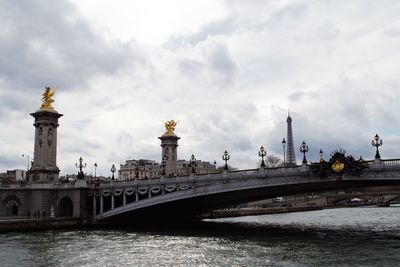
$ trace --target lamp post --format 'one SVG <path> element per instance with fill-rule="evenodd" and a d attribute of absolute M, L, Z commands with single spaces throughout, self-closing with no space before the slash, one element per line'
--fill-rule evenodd
<path fill-rule="evenodd" d="M 27 171 L 29 171 L 30 163 L 30 156 L 28 155 L 22 154 L 22 157 L 26 157 L 27 159 Z"/>
<path fill-rule="evenodd" d="M 286 163 L 286 154 L 285 156 L 286 141 L 284 137 L 282 141 L 283 153 L 283 167 L 285 167 Z"/>
<path fill-rule="evenodd" d="M 265 168 L 266 166 L 264 159 L 264 157 L 265 157 L 267 153 L 263 146 L 261 146 L 259 152 L 258 150 L 258 155 L 262 158 L 261 165 L 260 164 L 261 168 Z"/>
<path fill-rule="evenodd" d="M 217 163 L 215 159 L 213 165 L 214 163 L 214 171 L 217 171 Z"/>
<path fill-rule="evenodd" d="M 78 169 L 79 168 L 78 176 L 77 177 L 78 179 L 82 179 L 84 178 L 83 169 L 84 168 L 86 167 L 86 163 L 84 163 L 82 157 L 80 157 L 79 160 L 79 164 L 77 163 L 75 163 L 75 165 Z"/>
<path fill-rule="evenodd" d="M 309 149 L 306 143 L 304 142 L 306 141 L 303 141 L 300 147 L 300 152 L 303 153 L 303 159 L 302 163 L 305 164 L 307 163 L 307 159 L 306 158 L 305 153 L 308 152 Z"/>
<path fill-rule="evenodd" d="M 227 151 L 226 149 L 224 153 L 222 156 L 222 158 L 225 162 L 224 170 L 228 171 L 229 170 L 227 162 L 230 158 L 230 156 L 228 152 Z"/>
<path fill-rule="evenodd" d="M 191 168 L 191 173 L 196 173 L 195 166 L 196 168 L 196 159 L 193 153 L 192 155 L 189 162 L 190 162 Z"/>
<path fill-rule="evenodd" d="M 320 157 L 320 162 L 321 162 L 325 161 L 323 159 L 323 151 L 321 148 L 319 153 Z"/>
<path fill-rule="evenodd" d="M 110 172 L 111 170 L 112 174 L 112 178 L 110 179 L 115 180 L 114 173 L 116 172 L 116 168 L 114 164 L 112 164 Z"/>
<path fill-rule="evenodd" d="M 96 178 L 96 174 L 97 166 L 98 166 L 96 162 L 95 162 L 94 166 L 95 170 L 94 178 Z"/>
<path fill-rule="evenodd" d="M 380 138 L 378 134 L 376 134 L 374 138 L 371 142 L 372 146 L 375 146 L 376 148 L 376 150 L 375 159 L 379 159 L 381 158 L 380 155 L 378 147 L 381 146 L 382 146 L 383 142 Z"/>
<path fill-rule="evenodd" d="M 162 175 L 165 176 L 165 172 L 166 162 L 167 158 L 165 154 L 162 159 L 162 164 L 161 162 L 162 170 Z"/>

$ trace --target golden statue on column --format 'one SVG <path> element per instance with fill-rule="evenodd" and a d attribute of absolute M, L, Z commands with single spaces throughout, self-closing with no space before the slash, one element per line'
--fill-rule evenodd
<path fill-rule="evenodd" d="M 54 101 L 53 97 L 55 93 L 56 92 L 49 87 L 47 87 L 46 86 L 45 91 L 43 94 L 42 100 L 42 104 L 40 108 L 41 109 L 50 110 L 54 110 L 52 104 Z"/>
<path fill-rule="evenodd" d="M 167 131 L 163 134 L 166 135 L 175 135 L 174 131 L 176 126 L 178 122 L 179 121 L 171 120 L 170 121 L 164 122 L 166 130 Z"/>

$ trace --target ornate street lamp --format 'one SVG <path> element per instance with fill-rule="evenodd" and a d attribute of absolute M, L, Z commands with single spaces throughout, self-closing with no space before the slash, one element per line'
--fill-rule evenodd
<path fill-rule="evenodd" d="M 283 153 L 283 166 L 287 165 L 286 164 L 285 150 L 286 146 L 286 141 L 284 137 L 282 141 Z"/>
<path fill-rule="evenodd" d="M 79 179 L 83 179 L 84 177 L 83 171 L 82 169 L 86 167 L 86 163 L 84 163 L 82 157 L 80 157 L 79 160 L 79 164 L 77 163 L 75 163 L 76 167 L 80 169 L 79 170 L 77 178 Z"/>
<path fill-rule="evenodd" d="M 303 153 L 303 159 L 302 163 L 305 164 L 307 163 L 307 159 L 306 158 L 305 153 L 308 152 L 309 149 L 306 143 L 304 142 L 306 141 L 303 141 L 300 147 L 300 152 Z"/>
<path fill-rule="evenodd" d="M 382 146 L 383 142 L 380 138 L 378 134 L 376 134 L 374 138 L 371 142 L 372 146 L 375 146 L 376 148 L 376 152 L 375 159 L 379 159 L 381 158 L 380 155 L 378 147 L 381 146 Z"/>
<path fill-rule="evenodd" d="M 191 173 L 196 173 L 195 166 L 196 168 L 196 159 L 193 153 L 192 155 L 189 162 L 190 162 L 191 169 Z"/>
<path fill-rule="evenodd" d="M 263 146 L 261 146 L 259 152 L 258 150 L 258 155 L 262 158 L 261 165 L 262 168 L 266 167 L 265 160 L 264 162 L 264 157 L 265 157 L 267 153 Z"/>
<path fill-rule="evenodd" d="M 95 171 L 94 178 L 96 178 L 96 174 L 97 166 L 98 166 L 96 162 L 94 165 Z"/>
<path fill-rule="evenodd" d="M 161 165 L 162 167 L 162 175 L 165 176 L 166 172 L 165 174 L 166 163 L 167 157 L 165 154 L 162 159 Z"/>
<path fill-rule="evenodd" d="M 320 162 L 321 162 L 325 161 L 323 159 L 323 151 L 321 148 L 319 153 L 320 157 Z"/>
<path fill-rule="evenodd" d="M 227 162 L 230 158 L 230 156 L 228 152 L 227 151 L 226 149 L 224 153 L 222 156 L 222 158 L 225 162 L 224 170 L 228 171 L 227 170 L 229 169 L 228 166 Z"/>
<path fill-rule="evenodd" d="M 113 163 L 110 171 L 112 172 L 112 178 L 110 179 L 115 180 L 114 173 L 116 172 L 116 168 L 114 164 Z"/>

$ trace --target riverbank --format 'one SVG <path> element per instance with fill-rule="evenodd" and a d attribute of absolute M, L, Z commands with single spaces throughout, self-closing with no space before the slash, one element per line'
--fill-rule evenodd
<path fill-rule="evenodd" d="M 0 233 L 4 232 L 21 231 L 53 230 L 58 229 L 78 228 L 84 226 L 89 226 L 88 221 L 77 218 L 59 218 L 33 219 L 9 217 L 10 218 L 0 218 Z M 202 219 L 208 219 L 232 217 L 237 217 L 251 215 L 276 214 L 279 213 L 295 212 L 315 210 L 320 210 L 320 207 L 272 207 L 270 208 L 232 209 L 233 210 L 218 210 L 203 214 L 199 217 Z"/>
<path fill-rule="evenodd" d="M 247 208 L 237 209 L 217 210 L 202 214 L 200 217 L 203 219 L 226 218 L 227 217 L 236 217 L 254 215 L 275 214 L 293 212 L 311 211 L 316 210 L 322 210 L 322 207 L 316 206 L 306 206 L 302 207 L 279 207 L 257 208 Z"/>
<path fill-rule="evenodd" d="M 27 231 L 46 230 L 61 229 L 74 228 L 87 225 L 87 222 L 88 221 L 76 218 L 71 218 L 37 219 L 15 218 L 11 218 L 5 219 L 0 219 L 0 233 L 4 232 L 17 231 Z"/>

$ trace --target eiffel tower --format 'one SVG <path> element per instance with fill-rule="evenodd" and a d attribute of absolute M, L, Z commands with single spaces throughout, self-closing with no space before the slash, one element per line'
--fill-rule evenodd
<path fill-rule="evenodd" d="M 288 113 L 287 122 L 287 137 L 286 156 L 287 154 L 286 166 L 294 166 L 296 165 L 296 161 L 294 147 L 293 141 L 292 122 L 292 118 L 290 117 L 290 113 Z"/>

